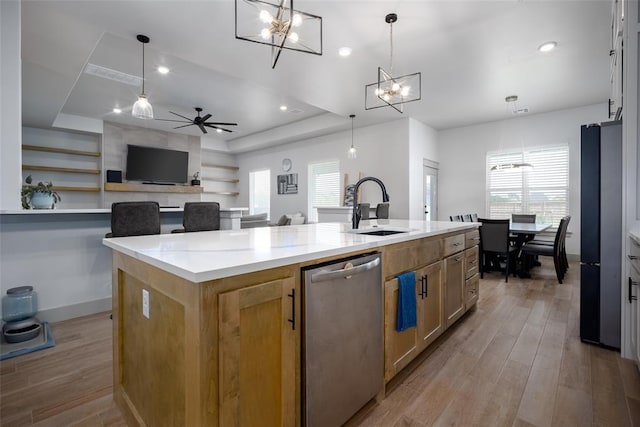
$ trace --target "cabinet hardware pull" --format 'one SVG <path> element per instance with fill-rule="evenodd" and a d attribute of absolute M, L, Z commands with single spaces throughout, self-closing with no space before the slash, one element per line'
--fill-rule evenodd
<path fill-rule="evenodd" d="M 459 256 L 461 257 L 458 257 L 454 258 L 454 261 L 459 261 L 463 259 L 463 257 Z"/>
<path fill-rule="evenodd" d="M 470 264 L 473 265 L 477 264 L 477 260 L 473 260 L 475 261 L 470 261 Z"/>
<path fill-rule="evenodd" d="M 481 239 L 479 237 L 475 237 L 470 240 L 478 241 Z"/>
<path fill-rule="evenodd" d="M 459 246 L 463 244 L 462 242 L 456 242 L 458 243 L 454 243 L 453 246 Z"/>
<path fill-rule="evenodd" d="M 628 299 L 629 303 L 633 303 L 631 302 L 638 299 L 637 296 L 632 295 L 632 286 L 638 286 L 639 283 L 634 281 L 633 281 L 631 277 L 629 277 L 628 280 Z"/>
<path fill-rule="evenodd" d="M 428 297 L 428 279 L 426 275 L 424 275 L 421 277 L 422 287 L 423 290 L 421 296 L 423 299 Z"/>
<path fill-rule="evenodd" d="M 636 260 L 640 259 L 640 256 L 632 255 L 628 255 L 628 259 L 631 260 Z"/>
<path fill-rule="evenodd" d="M 291 313 L 291 318 L 287 320 L 292 324 L 292 330 L 296 331 L 295 330 L 295 320 L 296 316 L 295 305 L 295 288 L 291 289 L 291 293 L 287 295 L 288 297 L 292 298 Z"/>

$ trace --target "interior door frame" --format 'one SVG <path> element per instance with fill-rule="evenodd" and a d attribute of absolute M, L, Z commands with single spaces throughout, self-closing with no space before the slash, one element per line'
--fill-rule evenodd
<path fill-rule="evenodd" d="M 426 187 L 425 189 L 427 175 L 434 175 L 432 174 L 427 174 L 427 168 L 434 170 L 435 172 L 436 181 L 434 199 L 435 203 L 435 212 L 431 212 L 433 220 L 438 220 L 438 184 L 439 166 L 439 162 L 433 161 L 429 159 L 423 158 L 423 167 L 422 190 L 423 203 L 422 205 L 423 215 L 422 213 L 423 220 L 426 220 L 426 216 L 425 211 L 427 203 L 426 196 Z"/>

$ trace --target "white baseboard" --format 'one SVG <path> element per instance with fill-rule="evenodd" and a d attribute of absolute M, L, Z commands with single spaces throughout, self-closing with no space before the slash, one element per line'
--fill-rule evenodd
<path fill-rule="evenodd" d="M 52 323 L 74 318 L 112 310 L 112 298 L 107 298 L 80 303 L 46 310 L 38 311 L 36 317 L 42 321 L 46 321 Z"/>

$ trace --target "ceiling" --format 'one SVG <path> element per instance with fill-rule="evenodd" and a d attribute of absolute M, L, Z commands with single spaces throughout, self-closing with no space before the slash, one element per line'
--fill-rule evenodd
<path fill-rule="evenodd" d="M 225 142 L 230 152 L 241 152 L 349 128 L 349 114 L 356 114 L 356 127 L 410 116 L 438 130 L 513 117 L 505 96 L 519 95 L 518 108 L 528 107 L 531 114 L 606 102 L 609 96 L 609 65 L 611 1 L 467 1 L 297 0 L 294 8 L 323 17 L 323 56 L 284 50 L 275 69 L 271 69 L 270 47 L 235 39 L 233 0 L 203 1 L 178 1 L 22 0 L 23 125 L 49 128 L 60 113 L 64 113 L 171 131 L 178 123 L 133 119 L 129 111 L 141 88 L 83 73 L 89 63 L 141 77 L 141 46 L 135 34 L 146 34 L 151 40 L 145 48 L 145 88 L 156 118 L 174 119 L 169 110 L 188 117 L 196 116 L 193 107 L 202 107 L 215 121 L 238 122 L 232 133 L 214 134 L 214 138 Z M 377 80 L 377 66 L 389 67 L 389 26 L 383 20 L 388 12 L 398 13 L 398 22 L 393 26 L 395 74 L 422 73 L 422 100 L 407 104 L 403 115 L 390 108 L 364 111 L 364 86 Z M 559 47 L 547 54 L 539 53 L 536 47 L 549 40 L 557 41 Z M 354 49 L 349 58 L 341 58 L 336 51 L 344 45 Z M 174 130 L 191 135 L 202 135 L 196 126 Z M 158 65 L 170 67 L 170 74 L 162 75 L 155 70 Z M 124 113 L 117 115 L 111 109 L 121 107 Z M 284 103 L 289 109 L 283 113 L 278 107 Z"/>

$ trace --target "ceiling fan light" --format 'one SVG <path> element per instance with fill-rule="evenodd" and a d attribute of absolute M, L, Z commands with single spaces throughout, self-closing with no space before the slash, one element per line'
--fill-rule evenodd
<path fill-rule="evenodd" d="M 132 116 L 137 118 L 144 119 L 153 119 L 153 110 L 151 105 L 148 101 L 145 95 L 140 95 L 137 100 L 134 104 L 132 110 Z"/>

